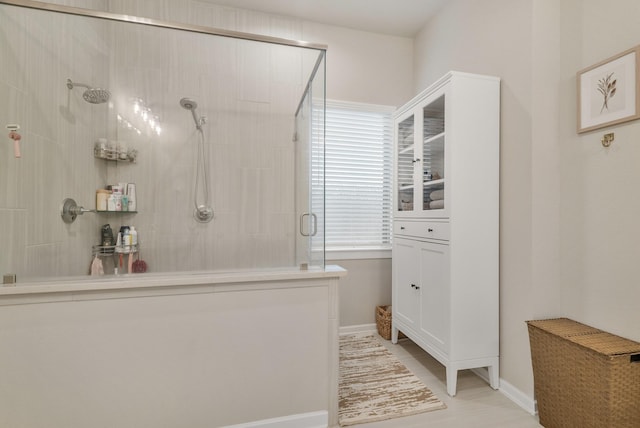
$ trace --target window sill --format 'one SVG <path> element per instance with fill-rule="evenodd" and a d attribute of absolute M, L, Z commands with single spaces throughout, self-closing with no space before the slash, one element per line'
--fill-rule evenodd
<path fill-rule="evenodd" d="M 376 248 L 368 247 L 353 247 L 349 248 L 327 248 L 325 254 L 325 260 L 346 260 L 369 259 L 384 259 L 391 258 L 391 247 L 380 247 Z"/>

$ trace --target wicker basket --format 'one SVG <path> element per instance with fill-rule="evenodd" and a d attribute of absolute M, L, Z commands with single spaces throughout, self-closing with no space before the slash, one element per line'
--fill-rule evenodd
<path fill-rule="evenodd" d="M 561 427 L 566 428 L 640 428 L 640 407 L 637 401 L 640 390 L 640 343 L 625 339 L 565 318 L 547 320 L 527 321 L 528 327 L 534 376 L 534 388 L 538 406 L 540 424 L 547 428 Z"/>
<path fill-rule="evenodd" d="M 385 305 L 383 306 L 376 306 L 376 322 L 378 334 L 383 338 L 387 340 L 391 340 L 392 330 L 392 305 Z M 406 336 L 401 332 L 399 332 L 399 338 L 406 338 Z"/>

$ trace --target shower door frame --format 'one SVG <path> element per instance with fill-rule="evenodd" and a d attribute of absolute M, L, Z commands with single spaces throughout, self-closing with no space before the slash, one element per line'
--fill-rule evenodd
<path fill-rule="evenodd" d="M 89 17 L 122 22 L 133 23 L 163 28 L 173 29 L 245 40 L 317 50 L 325 53 L 328 45 L 304 41 L 287 39 L 276 37 L 236 31 L 220 29 L 212 27 L 167 21 L 122 14 L 55 4 L 30 0 L 0 0 L 0 4 L 3 4 L 46 11 Z"/>

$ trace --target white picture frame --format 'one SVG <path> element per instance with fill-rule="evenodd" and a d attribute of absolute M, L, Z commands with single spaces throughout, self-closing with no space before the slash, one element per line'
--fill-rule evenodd
<path fill-rule="evenodd" d="M 577 75 L 577 89 L 578 99 L 577 132 L 582 133 L 640 118 L 640 103 L 638 75 L 640 70 L 640 45 L 579 71 Z"/>

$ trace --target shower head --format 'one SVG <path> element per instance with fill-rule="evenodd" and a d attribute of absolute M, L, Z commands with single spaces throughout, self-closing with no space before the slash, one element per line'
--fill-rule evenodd
<path fill-rule="evenodd" d="M 106 102 L 110 99 L 111 93 L 107 90 L 99 88 L 93 88 L 85 84 L 72 82 L 71 79 L 67 79 L 67 86 L 70 90 L 77 86 L 87 88 L 83 94 L 83 99 L 88 102 L 92 104 L 101 104 Z"/>
<path fill-rule="evenodd" d="M 194 110 L 196 109 L 198 105 L 197 104 L 194 100 L 187 98 L 182 98 L 180 101 L 180 105 L 184 108 L 188 110 Z"/>
<path fill-rule="evenodd" d="M 83 94 L 83 99 L 88 102 L 94 104 L 99 104 L 107 102 L 110 98 L 111 93 L 107 90 L 98 88 L 91 88 L 86 90 Z"/>
<path fill-rule="evenodd" d="M 202 126 L 205 122 L 205 117 L 198 117 L 196 113 L 196 109 L 198 105 L 197 102 L 189 98 L 181 98 L 180 101 L 180 105 L 185 109 L 191 111 L 197 130 L 202 130 Z"/>

